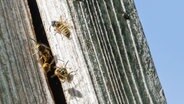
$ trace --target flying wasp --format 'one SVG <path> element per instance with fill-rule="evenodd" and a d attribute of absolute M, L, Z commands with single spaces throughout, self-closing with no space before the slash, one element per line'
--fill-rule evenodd
<path fill-rule="evenodd" d="M 65 23 L 67 22 L 63 20 L 61 16 L 59 21 L 51 21 L 51 26 L 55 28 L 53 29 L 57 32 L 56 33 L 62 34 L 68 38 L 69 38 L 71 33 L 70 32 L 68 23 Z"/>
<path fill-rule="evenodd" d="M 65 65 L 61 67 L 56 67 L 55 71 L 54 71 L 54 75 L 52 77 L 57 76 L 63 84 L 66 80 L 67 82 L 71 82 L 73 76 L 71 75 L 71 73 L 75 72 L 75 71 L 68 72 L 66 66 L 68 62 L 68 60 L 67 63 Z M 76 71 L 77 71 L 77 70 Z"/>

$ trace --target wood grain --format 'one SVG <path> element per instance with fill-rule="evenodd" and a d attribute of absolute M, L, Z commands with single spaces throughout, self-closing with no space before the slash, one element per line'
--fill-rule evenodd
<path fill-rule="evenodd" d="M 35 45 L 35 43 L 29 40 L 30 37 L 34 38 L 34 31 L 30 14 L 28 6 L 28 3 L 24 0 L 16 0 L 18 1 L 10 0 L 1 0 L 0 3 L 0 104 L 54 104 L 54 102 L 50 92 L 48 88 L 44 74 L 41 71 L 36 56 L 31 55 L 35 52 L 33 49 Z"/>
<path fill-rule="evenodd" d="M 133 1 L 131 0 L 36 0 L 40 13 L 50 47 L 55 58 L 56 66 L 60 67 L 68 61 L 67 68 L 67 72 L 76 71 L 72 74 L 73 78 L 70 82 L 62 83 L 67 104 L 166 104 L 166 99 L 158 77 L 142 27 Z M 0 83 L 0 92 L 1 90 L 0 100 L 2 104 L 10 104 L 15 103 L 30 104 L 34 103 L 43 104 L 51 104 L 55 101 L 52 100 L 51 94 L 47 86 L 44 76 L 38 68 L 37 62 L 32 55 L 31 47 L 33 46 L 28 40 L 29 36 L 33 37 L 34 34 L 28 7 L 26 2 L 19 0 L 20 2 L 9 0 L 1 0 L 0 13 L 1 11 L 0 19 L 1 23 L 0 32 L 1 57 L 0 64 L 1 62 Z M 60 16 L 70 26 L 71 35 L 69 39 L 61 34 L 57 34 L 51 26 L 51 21 L 60 19 Z M 124 13 L 128 14 L 130 19 L 124 18 Z"/>

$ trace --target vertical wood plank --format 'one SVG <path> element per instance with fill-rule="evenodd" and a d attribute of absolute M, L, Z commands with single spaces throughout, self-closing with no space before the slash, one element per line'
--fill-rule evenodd
<path fill-rule="evenodd" d="M 40 67 L 38 64 L 36 57 L 32 55 L 34 52 L 33 47 L 34 49 L 35 44 L 29 40 L 30 37 L 34 38 L 34 28 L 32 27 L 32 23 L 30 14 L 28 4 L 25 0 L 16 0 L 18 1 L 10 0 L 1 0 L 0 3 L 0 103 L 3 104 L 54 104 L 54 102 L 50 92 L 47 85 L 44 74 L 41 72 Z"/>
<path fill-rule="evenodd" d="M 155 69 L 142 27 L 139 20 L 134 3 L 132 0 L 95 0 L 57 0 L 53 1 L 37 0 L 38 5 L 45 27 L 52 51 L 57 58 L 65 61 L 69 60 L 68 67 L 72 68 L 68 71 L 78 70 L 74 76 L 72 83 L 63 83 L 62 86 L 66 90 L 65 95 L 67 102 L 73 104 L 73 103 L 84 104 L 82 103 L 95 104 L 99 103 L 102 104 L 158 104 L 165 104 L 166 100 Z M 48 30 L 51 25 L 51 21 L 60 19 L 60 15 L 71 27 L 71 38 L 68 39 L 60 34 L 55 34 L 54 29 Z M 82 97 L 75 96 L 71 97 L 70 89 L 76 89 L 81 93 Z M 124 17 L 125 13 L 131 17 Z"/>
<path fill-rule="evenodd" d="M 72 74 L 74 79 L 70 82 L 62 83 L 67 103 L 72 104 L 143 104 L 166 104 L 166 101 L 163 90 L 159 81 L 156 71 L 144 33 L 135 8 L 134 2 L 131 0 L 56 0 L 37 0 L 37 2 L 49 43 L 54 56 L 56 64 L 58 67 L 65 64 L 68 60 L 67 68 L 67 72 L 76 71 Z M 20 2 L 1 0 L 0 21 L 1 21 L 0 30 L 1 59 L 0 61 L 1 65 L 0 80 L 1 84 L 0 89 L 2 93 L 1 102 L 7 104 L 15 103 L 30 104 L 28 103 L 50 104 L 54 103 L 48 88 L 43 73 L 38 68 L 37 62 L 33 56 L 31 48 L 33 45 L 28 41 L 28 37 L 33 37 L 34 34 L 28 7 L 27 2 L 19 0 Z M 60 19 L 61 15 L 63 19 L 70 26 L 71 36 L 69 39 L 65 37 L 61 34 L 57 34 L 51 26 L 51 21 Z M 130 20 L 124 17 L 125 12 L 130 16 Z"/>

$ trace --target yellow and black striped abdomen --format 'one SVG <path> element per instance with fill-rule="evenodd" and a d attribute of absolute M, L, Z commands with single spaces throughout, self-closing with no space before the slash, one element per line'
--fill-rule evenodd
<path fill-rule="evenodd" d="M 68 38 L 70 37 L 70 32 L 69 27 L 67 23 L 61 20 L 62 21 L 52 21 L 51 23 L 53 27 L 54 27 L 56 32 L 60 34 L 62 34 Z"/>
<path fill-rule="evenodd" d="M 58 33 L 60 33 L 64 35 L 68 38 L 69 38 L 70 34 L 70 32 L 69 27 L 64 24 L 62 24 L 58 27 L 58 31 L 57 29 Z"/>

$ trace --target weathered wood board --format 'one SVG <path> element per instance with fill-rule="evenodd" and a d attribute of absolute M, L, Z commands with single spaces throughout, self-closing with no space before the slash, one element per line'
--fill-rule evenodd
<path fill-rule="evenodd" d="M 68 72 L 75 71 L 72 75 L 74 79 L 70 82 L 66 82 L 62 83 L 67 104 L 166 104 L 166 101 L 163 90 L 159 81 L 146 39 L 133 1 L 131 0 L 36 0 L 50 47 L 55 58 L 56 66 L 64 65 L 68 60 L 67 69 Z M 1 28 L 0 35 L 1 68 L 0 77 L 0 90 L 3 93 L 0 96 L 2 104 L 21 103 L 30 104 L 28 103 L 50 104 L 54 103 L 45 78 L 41 70 L 38 70 L 38 63 L 32 55 L 31 47 L 34 46 L 28 41 L 28 37 L 34 35 L 33 29 L 29 12 L 27 2 L 19 0 L 20 2 L 1 0 L 0 13 Z M 57 34 L 53 27 L 51 25 L 51 21 L 56 21 L 60 19 L 60 17 L 68 24 L 71 34 L 70 38 L 65 37 L 63 34 Z M 129 15 L 129 19 L 124 16 L 125 11 Z"/>
<path fill-rule="evenodd" d="M 29 37 L 34 38 L 34 29 L 32 25 L 32 22 L 29 10 L 28 3 L 24 0 L 1 0 L 0 3 L 0 104 L 54 104 L 54 102 L 51 94 L 47 85 L 45 75 L 41 72 L 39 64 L 38 64 L 36 56 L 32 56 L 35 52 L 33 49 L 35 45 L 36 44 L 28 39 L 31 38 Z"/>

